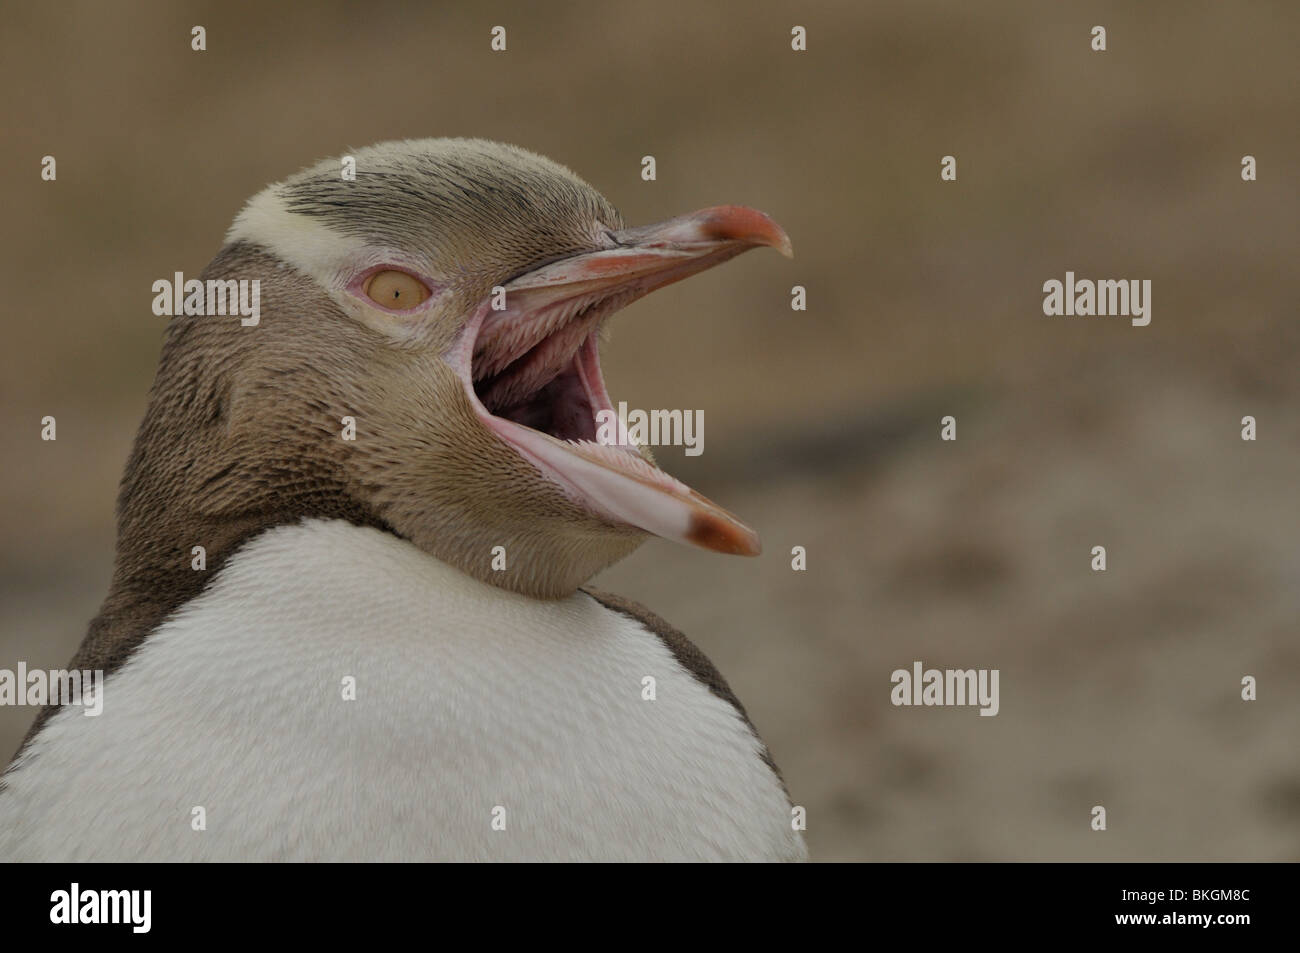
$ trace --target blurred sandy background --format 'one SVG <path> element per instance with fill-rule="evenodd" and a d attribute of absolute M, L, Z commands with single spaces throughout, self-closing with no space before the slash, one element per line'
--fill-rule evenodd
<path fill-rule="evenodd" d="M 105 593 L 111 570 L 115 490 L 154 370 L 162 323 L 149 312 L 153 279 L 201 271 L 246 197 L 316 159 L 386 138 L 473 134 L 515 142 L 571 165 L 636 223 L 728 201 L 769 211 L 794 238 L 794 262 L 761 251 L 655 295 L 618 317 L 604 361 L 612 393 L 632 406 L 705 409 L 705 455 L 662 449 L 665 467 L 754 523 L 767 547 L 759 561 L 734 560 L 654 542 L 599 579 L 672 620 L 711 656 L 745 702 L 807 814 L 816 859 L 1300 860 L 1300 555 L 1297 281 L 1297 26 L 1295 3 L 656 2 L 648 3 L 368 5 L 5 3 L 0 62 L 3 85 L 3 423 L 0 667 L 64 665 Z M 1001 669 L 1001 713 L 890 706 L 890 672 L 920 659 L 928 666 Z M 1043 317 L 1041 284 L 1069 270 L 1091 278 L 1151 278 L 1153 322 Z M 7 759 L 34 713 L 0 708 L 0 753 Z M 489 28 L 507 26 L 509 52 L 489 53 Z M 790 312 L 789 288 L 807 285 L 809 311 Z M 1107 26 L 1109 52 L 1090 52 L 1091 25 Z M 788 49 L 794 23 L 809 28 L 809 52 Z M 942 415 L 958 417 L 958 442 L 938 441 Z M 1259 701 L 1238 699 L 1243 674 L 1259 677 Z M 942 155 L 958 157 L 958 182 L 939 182 Z M 1106 545 L 1110 570 L 1090 572 L 1089 549 Z M 38 440 L 44 414 L 58 417 L 58 443 Z M 1109 831 L 1089 831 L 1092 805 L 1108 807 Z M 641 182 L 639 158 L 657 156 L 659 181 Z M 1240 158 L 1258 157 L 1259 182 L 1240 181 Z M 1259 419 L 1258 442 L 1238 439 L 1243 414 Z M 190 52 L 191 25 L 207 27 L 208 52 Z M 791 546 L 808 547 L 809 571 L 790 571 Z M 39 180 L 42 155 L 57 156 L 58 182 Z"/>

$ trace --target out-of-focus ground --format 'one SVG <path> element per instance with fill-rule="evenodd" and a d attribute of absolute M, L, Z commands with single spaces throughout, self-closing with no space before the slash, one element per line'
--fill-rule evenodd
<path fill-rule="evenodd" d="M 246 196 L 318 158 L 387 138 L 472 134 L 516 142 L 571 165 L 637 223 L 729 201 L 769 211 L 794 238 L 794 262 L 761 251 L 652 296 L 618 318 L 604 361 L 612 393 L 632 407 L 704 409 L 705 454 L 659 451 L 665 467 L 754 523 L 766 541 L 759 560 L 730 559 L 653 542 L 598 581 L 646 603 L 690 635 L 727 675 L 782 766 L 817 860 L 1300 860 L 1300 475 L 1296 37 L 1300 11 L 1293 3 L 844 3 L 751 3 L 497 4 L 490 13 L 434 4 L 298 7 L 247 3 L 6 5 L 0 59 L 4 98 L 0 244 L 6 280 L 0 374 L 6 464 L 0 470 L 0 667 L 64 665 L 107 589 L 116 485 L 153 374 L 162 323 L 149 312 L 154 279 L 201 271 Z M 1123 319 L 1044 317 L 1041 284 L 1069 270 L 1088 278 L 1151 278 L 1153 322 L 1137 329 Z M 912 664 L 1001 669 L 1001 712 L 890 706 L 890 672 Z M 8 757 L 33 712 L 0 708 L 0 752 Z M 507 26 L 509 52 L 490 54 L 488 30 Z M 958 182 L 939 182 L 940 156 L 957 156 Z M 809 28 L 809 52 L 789 51 L 793 24 Z M 809 311 L 790 312 L 789 289 L 807 286 Z M 38 440 L 43 415 L 58 417 L 58 442 Z M 207 27 L 208 52 L 189 50 L 191 25 Z M 1242 155 L 1258 157 L 1259 182 L 1240 180 Z M 1108 28 L 1108 52 L 1088 49 L 1093 24 Z M 1239 700 L 1242 675 L 1259 678 L 1259 700 Z M 958 441 L 938 440 L 943 415 L 958 418 Z M 1088 569 L 1094 544 L 1108 547 L 1108 571 Z M 1108 808 L 1108 831 L 1089 830 L 1092 805 Z M 38 178 L 44 154 L 57 156 L 58 182 Z M 658 182 L 638 178 L 644 154 L 657 156 Z M 790 571 L 793 545 L 808 547 L 808 571 Z M 1258 442 L 1238 437 L 1245 414 L 1258 418 Z"/>

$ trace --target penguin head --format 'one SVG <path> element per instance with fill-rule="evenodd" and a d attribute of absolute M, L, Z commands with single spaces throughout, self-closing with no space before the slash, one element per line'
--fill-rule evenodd
<path fill-rule="evenodd" d="M 785 233 L 763 213 L 734 205 L 708 209 L 651 226 L 629 228 L 606 199 L 566 168 L 523 149 L 480 140 L 432 139 L 381 144 L 322 162 L 260 192 L 238 214 L 221 252 L 201 277 L 206 281 L 259 281 L 258 324 L 211 316 L 173 317 L 134 466 L 146 470 L 150 419 L 190 447 L 165 453 L 156 470 L 187 482 L 189 505 L 205 517 L 251 527 L 268 517 L 342 516 L 382 525 L 433 555 L 487 582 L 540 598 L 564 596 L 652 534 L 728 553 L 757 554 L 757 536 L 734 517 L 657 468 L 648 450 L 629 441 L 600 376 L 598 331 L 611 314 L 650 291 L 765 244 L 790 254 Z M 124 495 L 124 513 L 146 505 Z M 163 492 L 157 479 L 147 499 Z"/>

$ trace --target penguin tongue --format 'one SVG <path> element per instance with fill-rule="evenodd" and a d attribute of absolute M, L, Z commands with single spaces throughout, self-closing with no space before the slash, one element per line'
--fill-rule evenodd
<path fill-rule="evenodd" d="M 611 405 L 600 371 L 595 331 L 609 313 L 654 290 L 711 267 L 755 247 L 770 245 L 790 257 L 790 243 L 782 228 L 761 212 L 739 206 L 719 206 L 653 225 L 614 232 L 612 247 L 552 262 L 506 284 L 506 310 L 492 312 L 486 303 L 477 311 L 450 357 L 460 372 L 472 404 L 483 423 L 572 497 L 606 520 L 635 526 L 665 538 L 725 553 L 757 556 L 760 548 L 757 535 L 737 518 L 647 461 L 629 440 Z M 618 433 L 613 443 L 597 440 L 596 414 L 605 410 Z"/>

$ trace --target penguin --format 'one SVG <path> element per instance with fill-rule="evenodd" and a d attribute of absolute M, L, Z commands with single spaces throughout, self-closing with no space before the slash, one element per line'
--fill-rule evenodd
<path fill-rule="evenodd" d="M 473 138 L 387 142 L 353 152 L 354 176 L 331 158 L 266 188 L 245 204 L 200 282 L 252 282 L 260 301 L 256 321 L 209 313 L 170 317 L 145 414 L 120 483 L 115 567 L 109 593 L 69 667 L 104 672 L 100 718 L 70 704 L 44 709 L 0 781 L 0 859 L 26 861 L 801 861 L 808 855 L 784 782 L 746 712 L 720 673 L 686 637 L 637 603 L 584 586 L 652 535 L 727 554 L 757 555 L 758 536 L 733 515 L 664 472 L 618 421 L 599 366 L 600 332 L 609 316 L 645 294 L 763 245 L 791 255 L 790 239 L 768 215 L 742 206 L 716 206 L 648 226 L 628 227 L 608 200 L 566 167 L 521 148 Z"/>

